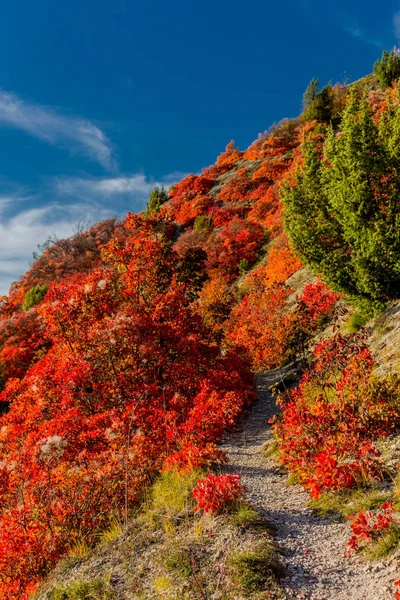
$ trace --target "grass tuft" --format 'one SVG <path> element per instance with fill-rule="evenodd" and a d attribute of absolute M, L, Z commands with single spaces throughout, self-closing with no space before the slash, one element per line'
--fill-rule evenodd
<path fill-rule="evenodd" d="M 121 535 L 123 531 L 122 527 L 118 520 L 111 521 L 110 527 L 99 535 L 99 540 L 101 544 L 113 543 L 117 538 Z"/>
<path fill-rule="evenodd" d="M 232 580 L 239 584 L 245 593 L 250 594 L 266 590 L 270 583 L 274 581 L 274 576 L 279 569 L 274 556 L 274 552 L 271 545 L 264 543 L 262 547 L 258 550 L 248 550 L 234 554 L 230 557 L 229 562 L 232 569 Z"/>
<path fill-rule="evenodd" d="M 363 553 L 369 560 L 381 560 L 397 548 L 400 542 L 400 530 L 399 526 L 395 525 L 382 533 L 380 538 L 369 544 L 363 549 Z"/>
<path fill-rule="evenodd" d="M 359 331 L 366 323 L 368 321 L 368 317 L 358 312 L 354 312 L 349 318 L 346 322 L 344 326 L 345 332 L 350 334 Z"/>
<path fill-rule="evenodd" d="M 336 514 L 346 518 L 362 509 L 366 511 L 379 508 L 385 502 L 391 499 L 393 493 L 377 489 L 359 489 L 345 490 L 334 493 L 324 493 L 316 500 L 310 500 L 309 506 L 318 511 L 321 515 L 330 516 Z"/>
<path fill-rule="evenodd" d="M 266 529 L 266 523 L 259 513 L 245 502 L 243 501 L 238 501 L 235 505 L 233 510 L 229 517 L 230 520 L 235 526 L 246 529 L 256 529 L 254 530 Z"/>
<path fill-rule="evenodd" d="M 169 471 L 162 474 L 160 478 L 153 484 L 151 503 L 152 509 L 155 513 L 172 517 L 192 509 L 193 503 L 191 499 L 191 493 L 202 474 L 200 471 L 192 471 L 187 474 L 182 474 L 177 471 Z"/>
<path fill-rule="evenodd" d="M 169 546 L 166 551 L 163 562 L 165 568 L 167 572 L 172 573 L 178 575 L 184 579 L 188 579 L 192 575 L 193 571 L 191 560 L 188 553 L 185 549 L 174 546 Z"/>
<path fill-rule="evenodd" d="M 66 585 L 55 587 L 47 593 L 47 600 L 108 600 L 115 597 L 115 593 L 110 586 L 108 581 L 103 579 L 89 582 L 87 581 L 80 581 Z"/>

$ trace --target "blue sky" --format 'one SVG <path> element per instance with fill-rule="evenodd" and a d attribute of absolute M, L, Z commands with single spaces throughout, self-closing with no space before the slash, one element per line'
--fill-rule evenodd
<path fill-rule="evenodd" d="M 188 1 L 72 0 L 63 3 L 52 0 L 15 0 L 1 3 L 0 24 L 0 294 L 7 293 L 9 285 L 27 269 L 34 249 L 53 233 L 59 237 L 70 235 L 79 221 L 94 222 L 112 215 L 121 216 L 127 211 L 141 210 L 154 183 L 169 183 L 212 163 L 232 138 L 243 149 L 274 122 L 299 114 L 303 90 L 314 75 L 322 82 L 354 80 L 371 71 L 374 60 L 400 42 L 400 1 L 339 0 L 333 4 L 312 0 L 260 1 L 204 0 L 200 3 Z"/>

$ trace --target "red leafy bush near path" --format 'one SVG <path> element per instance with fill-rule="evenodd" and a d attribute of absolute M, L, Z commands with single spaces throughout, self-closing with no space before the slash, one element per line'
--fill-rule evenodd
<path fill-rule="evenodd" d="M 208 474 L 205 479 L 199 480 L 191 496 L 197 500 L 197 510 L 202 510 L 206 513 L 210 512 L 218 514 L 228 505 L 244 496 L 246 490 L 241 484 L 240 474 L 228 475 L 230 474 L 218 475 Z"/>
<path fill-rule="evenodd" d="M 350 515 L 349 518 L 353 534 L 348 543 L 348 547 L 350 551 L 358 551 L 367 544 L 379 539 L 383 531 L 398 526 L 394 516 L 394 510 L 391 502 L 385 502 L 381 507 L 379 512 L 359 510 L 357 515 Z"/>
<path fill-rule="evenodd" d="M 291 290 L 283 284 L 275 284 L 270 287 L 266 286 L 261 278 L 252 278 L 251 289 L 241 302 L 234 307 L 230 317 L 226 324 L 226 336 L 232 347 L 241 349 L 244 355 L 250 359 L 254 370 L 261 371 L 280 365 L 285 355 L 294 326 L 295 320 L 293 313 L 286 313 L 284 309 L 287 297 Z"/>
<path fill-rule="evenodd" d="M 314 283 L 311 283 L 306 285 L 299 299 L 305 306 L 309 323 L 308 324 L 315 327 L 318 323 L 320 317 L 323 316 L 332 314 L 332 309 L 341 296 L 342 295 L 332 292 L 322 281 L 318 280 Z"/>
<path fill-rule="evenodd" d="M 400 422 L 399 379 L 393 376 L 380 381 L 373 375 L 374 359 L 360 337 L 356 335 L 345 337 L 339 334 L 333 338 L 319 344 L 314 351 L 315 365 L 304 374 L 298 388 L 281 395 L 278 400 L 282 407 L 282 414 L 274 420 L 273 431 L 279 443 L 281 461 L 299 480 L 315 499 L 324 491 L 351 487 L 370 477 L 381 477 L 379 452 L 373 441 L 394 431 Z"/>

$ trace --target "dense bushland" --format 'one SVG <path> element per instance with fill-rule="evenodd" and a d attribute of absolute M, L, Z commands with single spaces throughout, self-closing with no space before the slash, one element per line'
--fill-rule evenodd
<path fill-rule="evenodd" d="M 0 599 L 27 599 L 50 569 L 74 544 L 91 544 L 116 515 L 125 523 L 155 475 L 206 469 L 225 458 L 216 444 L 254 397 L 252 372 L 277 367 L 305 352 L 307 345 L 334 317 L 338 302 L 357 302 L 363 318 L 399 295 L 400 268 L 399 171 L 400 92 L 394 58 L 383 57 L 379 72 L 390 78 L 385 86 L 365 92 L 363 83 L 320 87 L 315 80 L 306 91 L 303 115 L 274 126 L 242 153 L 232 141 L 213 165 L 165 190 L 154 189 L 143 214 L 103 222 L 66 240 L 50 240 L 41 247 L 31 268 L 0 301 L 0 380 L 1 386 L 0 461 Z M 394 376 L 381 381 L 375 375 L 372 355 L 360 337 L 337 334 L 318 345 L 298 388 L 280 397 L 282 416 L 274 426 L 282 462 L 315 497 L 384 476 L 376 440 L 395 431 L 399 424 L 399 382 Z M 194 492 L 201 508 L 211 510 L 242 495 L 239 480 L 206 475 Z M 310 265 L 319 278 L 308 279 L 301 289 L 292 289 L 291 282 L 304 263 Z"/>

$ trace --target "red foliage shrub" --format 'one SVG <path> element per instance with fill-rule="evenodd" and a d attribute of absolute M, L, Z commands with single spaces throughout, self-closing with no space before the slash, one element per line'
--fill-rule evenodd
<path fill-rule="evenodd" d="M 341 296 L 342 295 L 332 292 L 322 281 L 318 280 L 314 283 L 311 283 L 306 285 L 299 299 L 305 306 L 309 325 L 316 326 L 319 318 L 323 315 L 328 315 L 332 313 L 332 309 Z"/>
<path fill-rule="evenodd" d="M 282 218 L 283 208 L 278 195 L 278 185 L 271 186 L 270 184 L 263 183 L 254 190 L 250 196 L 250 199 L 254 199 L 255 201 L 248 215 L 248 219 L 262 224 L 267 230 L 272 238 L 276 237 L 282 233 L 283 227 Z"/>
<path fill-rule="evenodd" d="M 218 196 L 219 200 L 225 203 L 243 203 L 247 201 L 247 198 L 250 192 L 254 189 L 255 185 L 249 177 L 247 170 L 241 167 L 234 175 L 223 187 Z"/>
<path fill-rule="evenodd" d="M 274 283 L 283 283 L 302 266 L 300 262 L 293 254 L 290 248 L 286 234 L 282 234 L 271 248 L 267 257 L 267 264 L 264 273 L 265 278 L 264 280 L 266 285 L 271 285 Z"/>
<path fill-rule="evenodd" d="M 400 600 L 400 590 L 396 590 L 394 594 L 394 599 L 396 600 Z M 394 586 L 399 587 L 400 587 L 400 579 L 394 582 Z"/>
<path fill-rule="evenodd" d="M 239 159 L 242 158 L 243 154 L 235 145 L 233 140 L 226 146 L 226 150 L 217 158 L 216 165 L 218 168 L 223 167 L 228 167 L 229 169 L 236 164 Z"/>
<path fill-rule="evenodd" d="M 381 506 L 381 510 L 378 512 L 359 510 L 357 515 L 350 515 L 349 518 L 353 534 L 348 543 L 348 547 L 350 551 L 357 551 L 366 545 L 380 538 L 383 531 L 398 526 L 394 516 L 394 510 L 391 502 L 386 502 Z"/>
<path fill-rule="evenodd" d="M 49 342 L 44 339 L 45 324 L 34 307 L 26 312 L 15 312 L 15 314 L 7 319 L 0 321 L 0 360 L 2 364 L 3 376 L 6 380 L 10 378 L 20 378 L 24 376 L 28 369 L 35 361 L 39 359 L 49 346 Z"/>
<path fill-rule="evenodd" d="M 398 406 L 399 384 L 396 378 L 389 378 L 383 381 L 378 380 L 373 373 L 374 360 L 369 349 L 363 344 L 361 339 L 354 335 L 347 338 L 339 335 L 319 344 L 314 350 L 315 362 L 313 368 L 305 373 L 298 388 L 280 396 L 279 401 L 282 407 L 282 415 L 275 420 L 273 431 L 279 443 L 282 463 L 296 475 L 313 497 L 317 498 L 322 491 L 351 487 L 371 476 L 380 477 L 379 451 L 372 442 L 379 437 L 386 436 L 396 428 L 400 419 Z"/>
<path fill-rule="evenodd" d="M 268 160 L 263 162 L 257 170 L 253 173 L 252 180 L 255 181 L 263 180 L 271 183 L 276 181 L 280 176 L 286 172 L 289 165 L 288 161 L 281 158 L 282 157 L 277 157 L 277 158 Z"/>
<path fill-rule="evenodd" d="M 223 276 L 233 278 L 239 274 L 239 264 L 241 260 L 247 261 L 248 265 L 252 265 L 256 261 L 258 252 L 264 241 L 264 230 L 260 225 L 235 217 L 218 233 L 213 234 L 209 239 L 207 244 L 208 262 L 208 268 L 213 269 L 218 268 Z"/>
<path fill-rule="evenodd" d="M 269 369 L 280 365 L 285 355 L 293 328 L 294 321 L 293 314 L 285 313 L 284 309 L 287 296 L 290 292 L 289 288 L 282 284 L 277 284 L 267 288 L 263 282 L 258 280 L 253 280 L 253 287 L 240 303 L 233 308 L 231 315 L 226 324 L 226 336 L 232 347 L 239 347 L 251 361 L 253 368 L 258 371 Z"/>
<path fill-rule="evenodd" d="M 207 212 L 208 208 L 212 206 L 213 202 L 213 198 L 208 194 L 213 185 L 214 181 L 202 175 L 198 176 L 191 174 L 173 187 L 170 191 L 170 196 L 173 208 L 172 217 L 177 223 L 187 226 L 193 223 L 194 219 L 198 216 Z"/>
<path fill-rule="evenodd" d="M 239 474 L 231 475 L 226 474 L 217 476 L 212 474 L 208 474 L 205 479 L 199 480 L 196 487 L 193 492 L 192 497 L 196 499 L 198 504 L 197 510 L 202 510 L 206 513 L 210 512 L 218 514 L 228 505 L 233 501 L 243 497 L 245 493 L 245 489 L 241 484 Z"/>

